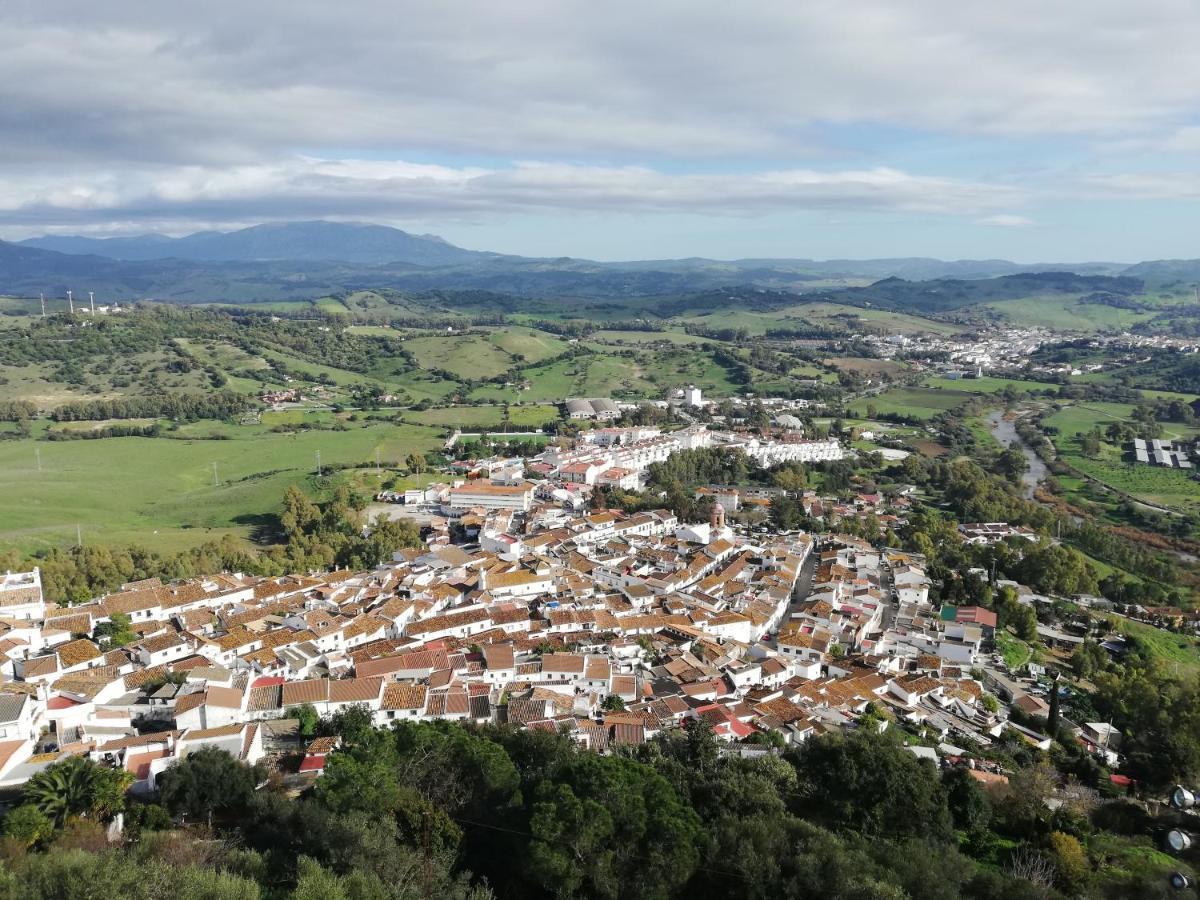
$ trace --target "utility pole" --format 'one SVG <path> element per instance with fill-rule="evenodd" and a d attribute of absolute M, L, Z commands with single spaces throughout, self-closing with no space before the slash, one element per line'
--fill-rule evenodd
<path fill-rule="evenodd" d="M 320 451 L 318 449 L 316 452 L 316 458 L 317 476 L 321 478 L 322 472 Z"/>
<path fill-rule="evenodd" d="M 380 472 L 380 451 L 377 447 L 375 453 L 375 457 L 377 476 Z"/>
<path fill-rule="evenodd" d="M 70 312 L 73 317 L 74 312 L 73 303 L 73 299 L 72 290 L 67 290 Z"/>
<path fill-rule="evenodd" d="M 44 319 L 46 316 L 44 293 L 40 293 L 39 296 L 41 307 L 41 317 Z"/>
<path fill-rule="evenodd" d="M 36 466 L 38 472 L 42 471 L 42 468 L 40 456 L 40 448 L 35 448 L 35 452 Z"/>
<path fill-rule="evenodd" d="M 218 471 L 218 463 L 214 460 L 212 464 L 213 470 L 213 483 L 215 487 L 219 486 Z"/>
<path fill-rule="evenodd" d="M 92 316 L 95 317 L 94 296 L 94 292 L 90 291 L 88 293 L 89 297 L 90 311 Z"/>
<path fill-rule="evenodd" d="M 77 522 L 77 547 L 82 547 L 82 540 L 81 525 Z"/>

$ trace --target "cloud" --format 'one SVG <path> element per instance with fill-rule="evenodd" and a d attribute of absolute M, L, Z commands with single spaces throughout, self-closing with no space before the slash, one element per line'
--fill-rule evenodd
<path fill-rule="evenodd" d="M 653 4 L 522 0 L 444 4 L 367 0 L 341 5 L 315 0 L 211 1 L 201 13 L 185 5 L 118 0 L 103 4 L 64 0 L 51 4 L 13 2 L 0 15 L 0 126 L 9 160 L 77 157 L 209 163 L 269 158 L 300 149 L 379 148 L 536 158 L 703 157 L 755 154 L 786 156 L 821 143 L 824 126 L 871 123 L 965 134 L 1012 135 L 1126 134 L 1131 130 L 1177 126 L 1200 101 L 1200 16 L 1181 0 L 1078 0 L 1048 5 L 1025 0 L 994 6 L 937 0 L 898 4 L 886 0 L 860 0 L 851 11 L 832 0 L 733 7 L 668 0 Z"/>
<path fill-rule="evenodd" d="M 315 216 L 366 218 L 440 217 L 471 220 L 494 214 L 545 212 L 694 213 L 708 215 L 754 216 L 796 210 L 872 210 L 971 215 L 1011 206 L 1022 194 L 1007 186 L 917 175 L 889 168 L 834 171 L 791 169 L 749 173 L 667 173 L 645 167 L 609 167 L 530 162 L 501 167 L 454 167 L 397 161 L 296 157 L 283 162 L 224 167 L 187 166 L 96 175 L 80 172 L 71 177 L 32 178 L 0 186 L 0 223 L 83 224 L 98 217 L 123 222 L 253 221 Z"/>
<path fill-rule="evenodd" d="M 210 1 L 202 7 L 137 0 L 108 2 L 14 0 L 0 7 L 0 218 L 7 228 L 175 227 L 293 217 L 475 218 L 501 212 L 577 210 L 749 215 L 793 209 L 865 209 L 1000 219 L 1038 188 L 1035 161 L 1051 157 L 1046 148 L 1159 146 L 1181 152 L 1200 142 L 1194 122 L 1200 103 L 1200 14 L 1187 0 L 1077 0 L 975 4 L 952 0 L 860 0 L 851 7 L 829 0 L 742 5 L 534 0 L 417 3 L 413 0 L 308 0 Z M 914 159 L 909 135 L 933 152 Z M 1005 171 L 1002 180 L 982 167 L 981 158 Z"/>
<path fill-rule="evenodd" d="M 1151 172 L 1096 173 L 1083 176 L 1080 180 L 1080 189 L 1094 197 L 1146 200 L 1177 200 L 1188 201 L 1200 199 L 1200 171 L 1155 171 Z"/>
<path fill-rule="evenodd" d="M 1035 223 L 1033 219 L 1023 216 L 1011 214 L 996 214 L 980 218 L 976 220 L 978 224 L 1008 228 L 1020 228 L 1033 226 Z"/>

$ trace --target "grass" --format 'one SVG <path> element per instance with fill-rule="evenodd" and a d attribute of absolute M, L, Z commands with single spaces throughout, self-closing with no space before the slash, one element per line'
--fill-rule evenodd
<path fill-rule="evenodd" d="M 462 379 L 486 379 L 502 374 L 514 366 L 515 359 L 481 333 L 472 333 L 464 335 L 450 335 L 442 337 L 422 337 L 405 340 L 404 346 L 423 369 L 442 369 Z"/>
<path fill-rule="evenodd" d="M 858 373 L 865 376 L 884 375 L 895 377 L 906 371 L 904 366 L 891 360 L 851 357 L 834 357 L 824 360 L 824 363 L 846 372 Z"/>
<path fill-rule="evenodd" d="M 621 345 L 643 345 L 667 343 L 681 345 L 698 345 L 714 343 L 711 339 L 695 335 L 691 335 L 682 331 L 636 331 L 602 330 L 591 334 L 591 340 L 600 343 L 611 343 Z"/>
<path fill-rule="evenodd" d="M 1012 323 L 1032 327 L 1043 327 L 1062 331 L 1093 332 L 1109 329 L 1124 329 L 1153 317 L 1153 312 L 1130 310 L 1098 304 L 1084 304 L 1077 298 L 1071 298 L 1060 294 L 1044 296 L 1039 295 L 998 302 L 983 307 Z"/>
<path fill-rule="evenodd" d="M 1103 429 L 1114 422 L 1128 422 L 1132 413 L 1133 406 L 1129 404 L 1101 402 L 1091 402 L 1066 407 L 1054 413 L 1045 419 L 1045 424 L 1058 428 L 1062 437 L 1068 437 L 1089 431 L 1098 426 Z"/>
<path fill-rule="evenodd" d="M 1015 671 L 1028 662 L 1032 657 L 1032 650 L 1031 646 L 1003 629 L 996 631 L 996 647 L 1009 669 Z"/>
<path fill-rule="evenodd" d="M 924 379 L 923 384 L 928 387 L 956 390 L 976 394 L 991 394 L 1000 392 L 1010 385 L 1017 390 L 1027 392 L 1039 392 L 1057 389 L 1058 385 L 1034 381 L 990 376 L 967 379 L 953 379 L 937 376 Z"/>
<path fill-rule="evenodd" d="M 188 440 L 124 438 L 48 443 L 24 440 L 0 442 L 0 544 L 33 551 L 74 543 L 78 523 L 85 541 L 118 544 L 134 542 L 171 552 L 229 533 L 247 539 L 259 517 L 276 511 L 286 486 L 298 483 L 314 488 L 315 456 L 319 449 L 323 465 L 372 464 L 377 450 L 384 461 L 400 461 L 412 450 L 432 451 L 441 446 L 435 428 L 352 423 L 349 430 L 272 433 L 261 426 L 242 426 L 230 440 Z M 197 428 L 217 429 L 217 423 L 196 423 Z M 215 461 L 220 484 L 212 484 Z M 41 468 L 36 465 L 35 449 L 40 450 Z"/>
<path fill-rule="evenodd" d="M 920 419 L 929 419 L 941 412 L 957 407 L 971 396 L 969 392 L 953 389 L 910 387 L 900 387 L 887 391 L 875 396 L 858 400 L 849 409 L 856 416 L 868 416 L 868 406 L 874 406 L 876 414 L 897 414 Z"/>
<path fill-rule="evenodd" d="M 460 428 L 464 430 L 483 428 L 499 428 L 503 420 L 504 406 L 453 406 L 420 411 L 403 413 L 405 419 L 416 422 L 422 425 L 446 428 Z"/>
<path fill-rule="evenodd" d="M 1126 462 L 1112 456 L 1096 459 L 1074 454 L 1064 454 L 1064 459 L 1078 470 L 1121 492 L 1153 504 L 1190 512 L 1200 512 L 1200 482 L 1183 470 Z"/>
<path fill-rule="evenodd" d="M 566 340 L 550 334 L 532 329 L 511 327 L 495 330 L 488 336 L 489 340 L 505 353 L 512 357 L 514 362 L 520 361 L 535 363 L 558 356 L 567 350 L 570 346 Z"/>
<path fill-rule="evenodd" d="M 1136 639 L 1146 647 L 1151 655 L 1168 665 L 1182 667 L 1190 673 L 1200 670 L 1200 640 L 1192 636 L 1172 633 L 1149 625 L 1120 617 L 1114 617 L 1118 632 Z"/>

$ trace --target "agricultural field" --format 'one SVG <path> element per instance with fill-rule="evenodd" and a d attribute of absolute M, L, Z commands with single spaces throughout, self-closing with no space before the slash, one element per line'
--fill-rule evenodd
<path fill-rule="evenodd" d="M 558 356 L 570 348 L 570 344 L 566 340 L 551 334 L 527 328 L 507 327 L 493 330 L 487 336 L 490 342 L 512 358 L 513 362 L 518 364 L 537 363 Z"/>
<path fill-rule="evenodd" d="M 508 405 L 455 406 L 402 413 L 406 420 L 433 427 L 448 428 L 459 428 L 465 431 L 489 429 L 516 431 L 527 429 L 535 431 L 548 422 L 560 419 L 559 407 L 550 404 L 528 405 Z"/>
<path fill-rule="evenodd" d="M 980 307 L 1013 324 L 1029 327 L 1043 327 L 1062 331 L 1093 332 L 1111 330 L 1120 331 L 1152 318 L 1157 314 L 1153 311 L 1131 310 L 1100 304 L 1088 303 L 1060 295 L 1036 295 L 1017 299 L 1007 300 Z"/>
<path fill-rule="evenodd" d="M 413 450 L 429 453 L 440 448 L 439 429 L 368 422 L 348 422 L 346 431 L 316 430 L 274 434 L 267 426 L 230 426 L 209 422 L 187 426 L 192 433 L 224 433 L 226 440 L 196 440 L 161 438 L 119 438 L 49 442 L 22 440 L 0 442 L 0 496 L 5 496 L 4 515 L 0 519 L 0 545 L 31 551 L 74 544 L 77 524 L 85 542 L 138 543 L 163 551 L 177 550 L 228 534 L 249 539 L 255 523 L 276 510 L 286 486 L 299 483 L 314 492 L 321 488 L 314 475 L 317 450 L 324 466 L 354 464 L 373 466 L 377 451 L 382 461 L 400 463 Z M 214 485 L 214 462 L 219 483 Z"/>
<path fill-rule="evenodd" d="M 1109 445 L 1104 456 L 1094 459 L 1076 454 L 1063 454 L 1064 460 L 1081 472 L 1122 493 L 1154 505 L 1189 513 L 1200 513 L 1200 484 L 1190 471 L 1129 462 L 1121 459 L 1119 451 Z"/>
<path fill-rule="evenodd" d="M 842 371 L 854 373 L 867 377 L 871 377 L 883 375 L 892 378 L 902 375 L 907 369 L 901 364 L 890 360 L 855 357 L 835 357 L 822 360 L 827 365 L 832 366 Z"/>
<path fill-rule="evenodd" d="M 1010 385 L 1016 390 L 1031 393 L 1039 393 L 1047 391 L 1057 391 L 1058 385 L 1050 383 L 992 376 L 964 379 L 954 379 L 938 376 L 925 378 L 922 383 L 927 387 L 948 389 L 978 394 L 991 394 L 1000 392 Z"/>
<path fill-rule="evenodd" d="M 954 389 L 911 387 L 897 387 L 877 395 L 855 401 L 849 408 L 852 414 L 861 417 L 870 417 L 869 407 L 873 407 L 877 415 L 896 414 L 919 419 L 928 419 L 940 413 L 958 406 L 971 396 L 970 392 Z"/>
<path fill-rule="evenodd" d="M 602 330 L 591 334 L 590 340 L 598 344 L 637 345 L 669 343 L 683 345 L 699 345 L 716 343 L 710 339 L 680 331 L 667 330 L 659 331 L 636 331 Z"/>
<path fill-rule="evenodd" d="M 443 370 L 465 380 L 491 378 L 510 370 L 515 364 L 514 358 L 481 333 L 412 338 L 405 341 L 403 345 L 421 368 Z"/>

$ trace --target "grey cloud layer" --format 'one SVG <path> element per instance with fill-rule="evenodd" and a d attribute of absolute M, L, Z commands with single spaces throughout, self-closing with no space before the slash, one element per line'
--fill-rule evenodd
<path fill-rule="evenodd" d="M 750 212 L 782 208 L 839 206 L 985 214 L 1021 199 L 1011 188 L 870 168 L 817 173 L 778 160 L 809 160 L 824 152 L 822 127 L 866 123 L 979 135 L 1145 135 L 1181 128 L 1200 102 L 1200 17 L 1185 0 L 975 4 L 939 0 L 725 4 L 663 0 L 657 3 L 509 2 L 207 2 L 203 4 L 15 0 L 0 10 L 0 215 L 9 222 L 224 215 L 323 214 L 337 207 L 346 214 L 369 215 L 373 209 L 477 215 L 493 210 L 567 208 Z M 354 162 L 365 155 L 399 159 L 445 155 L 552 163 L 421 172 L 400 162 Z M 666 171 L 678 159 L 719 174 L 725 161 L 762 161 L 752 174 L 678 175 Z"/>
<path fill-rule="evenodd" d="M 585 167 L 560 164 L 525 164 L 503 169 L 457 168 L 396 162 L 299 158 L 282 163 L 216 168 L 183 167 L 160 171 L 34 179 L 0 189 L 0 222 L 84 223 L 98 215 L 148 221 L 279 216 L 370 214 L 391 216 L 439 214 L 469 219 L 496 212 L 554 212 L 570 210 L 659 213 L 699 212 L 709 214 L 750 215 L 802 208 L 827 209 L 852 208 L 944 213 L 975 213 L 1003 208 L 1021 201 L 1021 193 L 1007 187 L 912 175 L 892 169 L 828 172 L 785 170 L 742 175 L 678 175 L 642 168 Z"/>

